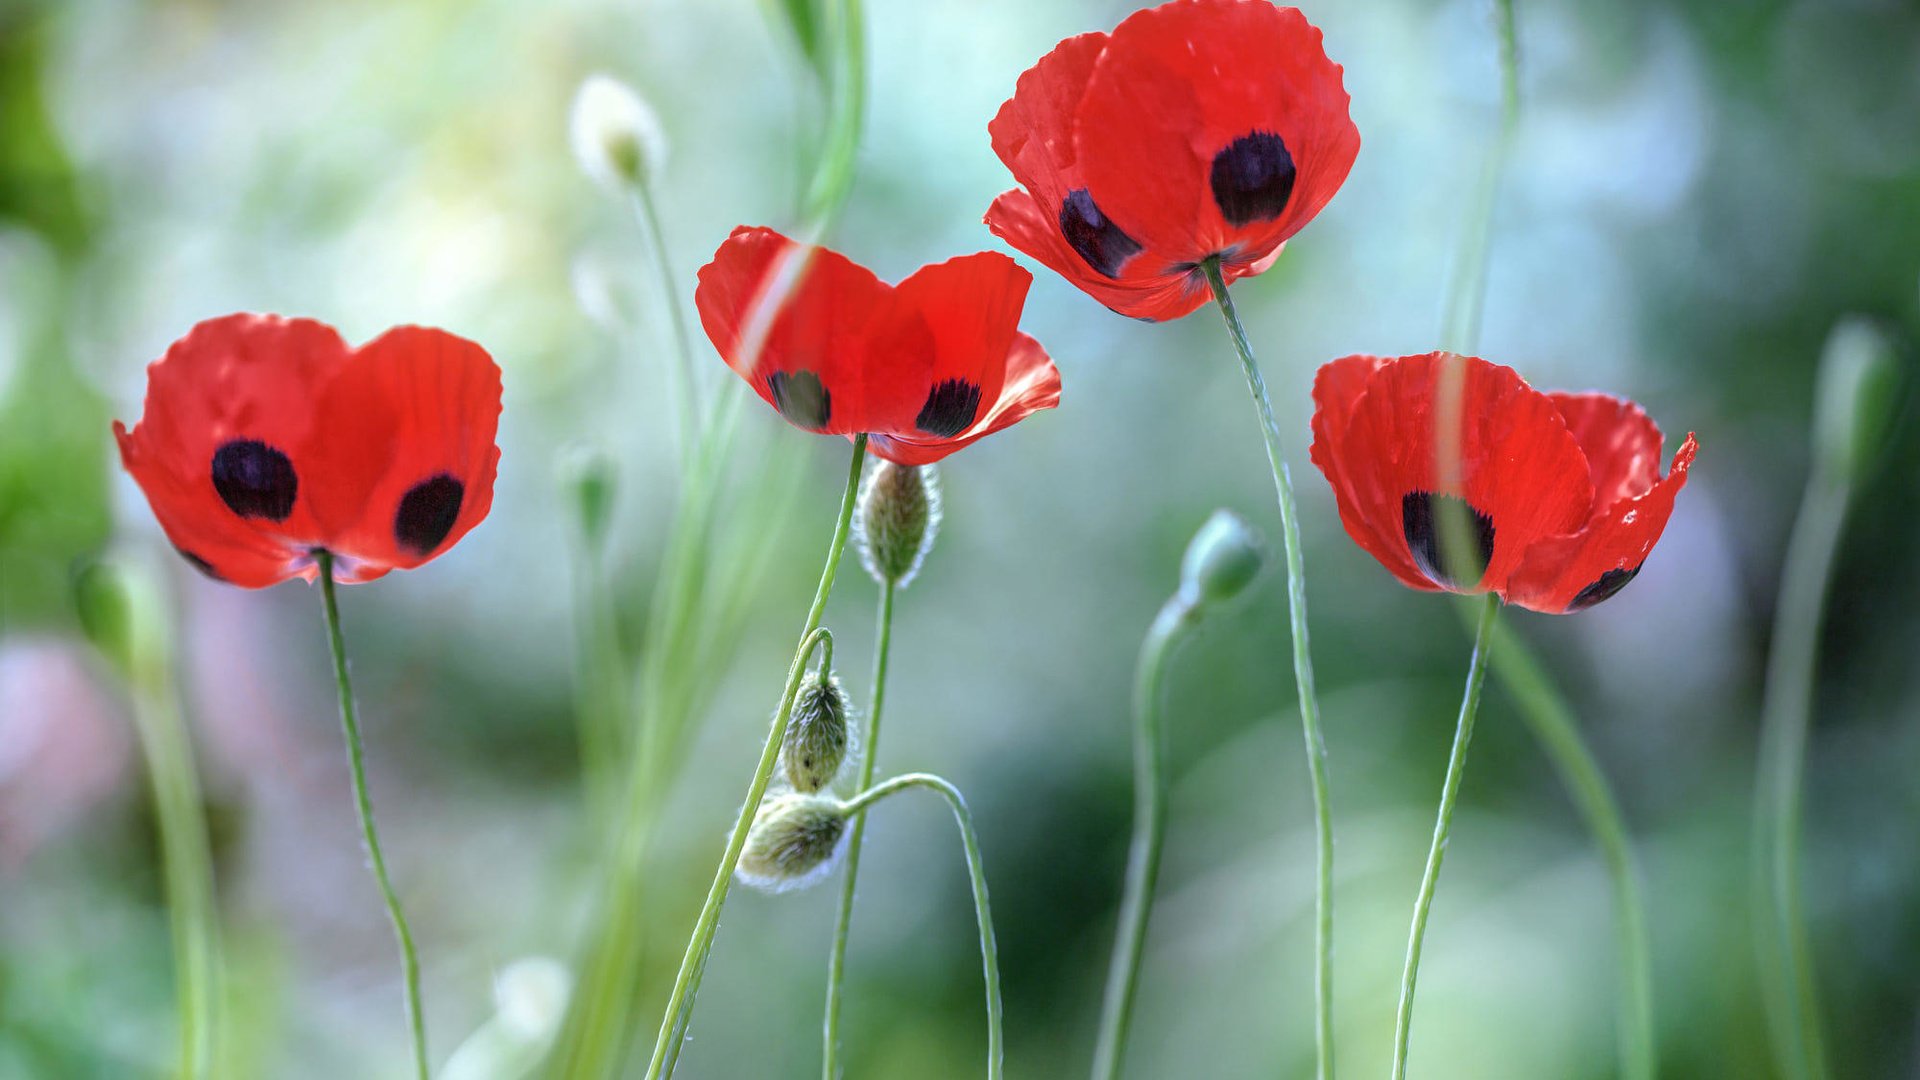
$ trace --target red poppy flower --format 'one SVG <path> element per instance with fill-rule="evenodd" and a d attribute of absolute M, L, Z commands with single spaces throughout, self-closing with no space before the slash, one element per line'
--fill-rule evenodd
<path fill-rule="evenodd" d="M 1664 529 L 1698 447 L 1690 432 L 1664 478 L 1660 474 L 1662 433 L 1636 404 L 1603 394 L 1538 393 L 1511 370 L 1473 357 L 1456 358 L 1463 367 L 1460 477 L 1447 482 L 1439 479 L 1433 415 L 1436 379 L 1445 353 L 1393 358 L 1350 356 L 1322 366 L 1315 381 L 1312 458 L 1334 489 L 1341 519 L 1349 535 L 1406 584 L 1417 589 L 1499 593 L 1509 603 L 1550 614 L 1578 611 L 1609 598 L 1633 579 Z M 1484 568 L 1469 584 L 1454 579 L 1439 550 L 1443 505 L 1463 503 L 1468 511 L 1471 567 Z"/>
<path fill-rule="evenodd" d="M 892 287 L 849 259 L 823 248 L 810 249 L 766 227 L 738 227 L 699 273 L 696 300 L 704 328 L 725 361 L 789 422 L 807 431 L 845 435 L 868 434 L 874 454 L 906 466 L 928 464 L 1042 409 L 1056 407 L 1060 393 L 1059 373 L 1039 343 L 1016 329 L 1032 276 L 1003 254 L 980 253 L 926 266 Z M 788 289 L 771 318 L 761 300 L 777 281 Z"/>
<path fill-rule="evenodd" d="M 494 442 L 501 401 L 500 370 L 480 345 L 438 330 L 407 325 L 352 350 L 332 328 L 312 320 L 238 314 L 201 322 L 150 366 L 142 420 L 130 431 L 114 423 L 123 464 L 142 488 L 164 531 L 183 556 L 211 577 L 254 589 L 295 577 L 316 578 L 315 552 L 323 548 L 335 556 L 335 580 L 359 583 L 426 562 L 451 546 L 488 514 L 499 454 Z"/>
<path fill-rule="evenodd" d="M 984 218 L 992 231 L 1120 314 L 1152 320 L 1182 317 L 1206 301 L 1209 290 L 1197 267 L 1217 255 L 1227 281 L 1267 270 L 1284 244 L 1323 208 L 1345 180 L 1360 147 L 1339 65 L 1326 58 L 1321 33 L 1294 8 L 1279 8 L 1264 0 L 1177 0 L 1127 17 L 1110 35 L 1092 32 L 1067 39 L 1019 78 L 1015 94 L 988 125 L 995 151 L 1023 188 L 998 197 Z"/>

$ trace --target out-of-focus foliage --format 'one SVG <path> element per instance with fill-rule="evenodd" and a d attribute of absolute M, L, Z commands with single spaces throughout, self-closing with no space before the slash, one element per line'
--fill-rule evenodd
<path fill-rule="evenodd" d="M 679 482 L 664 380 L 673 350 L 664 297 L 690 307 L 693 271 L 737 223 L 789 225 L 823 131 L 818 5 L 791 0 L 225 2 L 64 0 L 0 14 L 0 994 L 0 1076 L 129 1076 L 170 1061 L 171 974 L 151 818 L 112 673 L 84 659 L 71 602 L 75 561 L 113 536 L 172 559 L 138 491 L 116 470 L 107 421 L 138 416 L 145 365 L 197 319 L 241 309 L 319 316 L 357 342 L 402 321 L 441 325 L 485 343 L 507 370 L 501 475 L 492 517 L 443 559 L 341 595 L 388 856 L 421 942 L 434 1058 L 503 1021 L 494 978 L 528 956 L 575 959 L 598 883 L 573 737 L 572 494 L 554 480 L 561 448 L 585 440 L 619 461 L 604 546 L 620 641 L 643 639 Z M 1702 452 L 1666 537 L 1631 588 L 1579 618 L 1512 616 L 1566 690 L 1625 806 L 1646 863 L 1664 1075 L 1765 1077 L 1769 1064 L 1753 982 L 1746 857 L 1760 679 L 1786 534 L 1812 463 L 1813 386 L 1823 341 L 1843 316 L 1877 319 L 1906 370 L 1879 462 L 1856 491 L 1825 626 L 1807 795 L 1806 888 L 1837 1076 L 1911 1077 L 1920 1054 L 1920 665 L 1920 435 L 1911 376 L 1920 309 L 1920 9 L 1892 1 L 1519 0 L 1524 114 L 1497 214 L 1482 352 L 1546 388 L 1607 389 L 1642 402 L 1670 437 L 1697 430 Z M 1128 691 L 1138 638 L 1178 577 L 1182 544 L 1219 505 L 1276 536 L 1270 481 L 1233 353 L 1210 310 L 1169 326 L 1128 322 L 1040 271 L 1024 322 L 1062 367 L 1064 404 L 945 463 L 941 541 L 898 604 L 882 773 L 926 767 L 953 778 L 975 811 L 999 926 L 1011 1077 L 1078 1075 L 1090 1054 L 1130 821 Z M 1235 288 L 1292 444 L 1338 833 L 1336 1000 L 1342 1072 L 1384 1072 L 1402 947 L 1468 648 L 1445 602 L 1400 588 L 1347 539 L 1306 453 L 1311 371 L 1335 355 L 1433 349 L 1448 268 L 1498 107 L 1491 21 L 1479 0 L 1331 0 L 1306 6 L 1345 72 L 1364 146 L 1349 183 L 1271 272 Z M 242 593 L 174 566 L 180 687 L 203 763 L 229 958 L 230 1022 L 251 1075 L 319 1077 L 389 1073 L 406 1059 L 397 970 L 355 835 L 315 594 L 299 585 Z M 1266 573 L 1180 652 L 1169 683 L 1170 830 L 1129 1063 L 1139 1077 L 1299 1075 L 1310 1066 L 1312 844 L 1280 576 Z M 1423 964 L 1412 1059 L 1424 1078 L 1611 1077 L 1613 946 L 1605 875 L 1573 809 L 1496 682 L 1489 686 Z M 639 919 L 638 1015 L 656 1016 L 773 704 L 831 521 L 847 447 L 795 431 L 749 400 L 720 521 L 737 538 L 793 509 L 756 590 L 729 548 L 715 550 L 697 599 L 743 612 L 727 642 L 682 643 L 698 661 L 735 649 L 700 692 L 683 770 L 663 790 Z M 833 242 L 887 277 L 995 243 L 979 216 L 1008 180 L 984 128 L 1020 73 L 1066 35 L 1112 27 L 1131 7 L 1111 0 L 867 3 L 870 103 L 854 188 Z M 972 906 L 944 807 L 897 799 L 872 818 L 843 1021 L 850 1077 L 973 1077 L 983 1036 Z M 727 909 L 679 1074 L 691 1079 L 814 1075 L 833 889 L 736 895 Z M 631 83 L 657 111 L 674 150 L 655 188 L 678 277 L 661 289 L 627 207 L 579 174 L 568 147 L 567 111 L 582 78 L 602 70 Z M 864 701 L 875 587 L 848 563 L 828 613 L 849 693 Z"/>

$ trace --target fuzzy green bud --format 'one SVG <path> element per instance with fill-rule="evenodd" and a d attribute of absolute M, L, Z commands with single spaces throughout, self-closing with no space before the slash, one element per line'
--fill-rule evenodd
<path fill-rule="evenodd" d="M 1208 518 L 1189 543 L 1182 562 L 1180 591 L 1195 603 L 1213 605 L 1229 602 L 1242 593 L 1260 573 L 1266 558 L 1265 546 L 1260 537 L 1243 518 L 1229 510 L 1219 508 Z"/>
<path fill-rule="evenodd" d="M 882 460 L 868 475 L 859 503 L 855 529 L 863 565 L 877 582 L 905 587 L 916 576 L 937 535 L 941 514 L 941 502 L 937 474 L 933 466 L 903 466 Z"/>
<path fill-rule="evenodd" d="M 1899 365 L 1894 341 L 1884 325 L 1863 316 L 1850 316 L 1837 323 L 1828 337 L 1821 360 L 1814 417 L 1814 449 L 1818 465 L 1834 483 L 1849 484 L 1860 482 L 1880 455 L 1898 402 Z"/>
<path fill-rule="evenodd" d="M 845 832 L 846 818 L 841 802 L 829 795 L 787 792 L 769 796 L 760 804 L 735 872 L 743 883 L 770 893 L 804 888 L 821 878 L 830 870 Z"/>
<path fill-rule="evenodd" d="M 583 170 L 598 183 L 614 192 L 642 186 L 664 165 L 667 149 L 664 133 L 655 112 L 627 84 L 601 73 L 584 80 L 572 103 L 569 127 L 574 153 Z"/>
<path fill-rule="evenodd" d="M 600 550 L 612 517 L 616 482 L 616 468 L 611 457 L 599 449 L 577 444 L 562 452 L 558 466 L 559 481 L 570 504 L 578 528 L 589 549 L 596 552 Z"/>
<path fill-rule="evenodd" d="M 796 696 L 783 742 L 781 762 L 787 781 L 798 791 L 812 793 L 827 787 L 835 779 L 847 757 L 849 745 L 849 701 L 837 677 L 810 671 L 805 674 Z"/>

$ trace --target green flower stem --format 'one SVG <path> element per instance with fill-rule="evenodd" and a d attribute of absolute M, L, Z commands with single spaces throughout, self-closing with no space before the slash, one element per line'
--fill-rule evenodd
<path fill-rule="evenodd" d="M 176 973 L 180 1040 L 179 1077 L 200 1080 L 212 1075 L 221 971 L 213 870 L 202 801 L 190 739 L 174 693 L 163 646 L 137 653 L 130 675 L 135 722 L 152 784 Z"/>
<path fill-rule="evenodd" d="M 1624 1075 L 1633 1080 L 1650 1080 L 1656 1073 L 1650 942 L 1643 889 L 1635 850 L 1619 804 L 1597 760 L 1579 732 L 1576 716 L 1525 642 L 1505 624 L 1495 624 L 1492 640 L 1491 672 L 1520 707 L 1523 717 L 1571 794 L 1582 817 L 1602 851 L 1612 887 L 1619 926 L 1620 1003 L 1619 1040 Z M 1457 609 L 1470 632 L 1473 628 L 1472 604 L 1461 604 Z"/>
<path fill-rule="evenodd" d="M 1754 820 L 1754 896 L 1758 967 L 1775 1060 L 1782 1075 L 1797 1080 L 1823 1080 L 1828 1071 L 1814 963 L 1803 910 L 1799 854 L 1805 758 L 1812 716 L 1819 634 L 1850 492 L 1848 485 L 1817 469 L 1804 497 L 1790 537 L 1766 673 Z"/>
<path fill-rule="evenodd" d="M 861 0 L 832 0 L 827 6 L 828 33 L 833 42 L 834 73 L 830 119 L 821 157 L 808 187 L 806 216 L 824 234 L 846 202 L 854 181 L 857 152 L 863 128 L 866 102 L 866 63 L 864 43 L 864 18 Z"/>
<path fill-rule="evenodd" d="M 760 801 L 770 781 L 807 660 L 829 598 L 849 532 L 867 446 L 866 434 L 855 436 L 847 484 L 814 600 L 809 610 L 769 734 L 727 846 L 685 952 L 663 1017 L 647 1073 L 648 1080 L 662 1080 L 671 1073 L 682 1035 L 687 1026 L 717 928 L 718 919 Z"/>
<path fill-rule="evenodd" d="M 1303 562 L 1293 490 L 1284 460 L 1279 429 L 1263 379 L 1227 289 L 1217 256 L 1205 260 L 1201 266 L 1224 318 L 1239 357 L 1259 418 L 1278 497 L 1286 559 L 1294 670 L 1307 757 L 1317 831 L 1316 887 L 1316 965 L 1315 969 L 1317 1073 L 1320 1080 L 1331 1080 L 1334 1074 L 1332 939 L 1333 841 L 1326 750 L 1321 731 L 1309 642 Z"/>
<path fill-rule="evenodd" d="M 863 791 L 842 806 L 849 815 L 858 815 L 875 802 L 910 787 L 922 787 L 937 791 L 949 803 L 961 834 L 976 910 L 981 948 L 988 1028 L 988 1054 L 987 1075 L 990 1080 L 999 1080 L 1003 1075 L 1004 1043 L 1002 1025 L 1001 985 L 995 937 L 983 862 L 976 832 L 964 798 L 952 784 L 935 774 L 913 773 L 895 777 Z"/>
<path fill-rule="evenodd" d="M 419 962 L 409 926 L 389 876 L 378 837 L 366 781 L 362 740 L 358 725 L 335 592 L 332 553 L 322 549 L 315 553 L 338 693 L 343 730 L 347 746 L 356 807 L 370 863 L 394 929 L 402 960 L 405 991 L 405 1005 L 416 1075 L 422 1080 L 429 1076 L 426 1036 L 421 998 Z"/>
<path fill-rule="evenodd" d="M 1448 839 L 1487 667 L 1491 634 L 1500 604 L 1497 594 L 1487 593 L 1481 601 L 1473 652 L 1441 797 L 1432 840 L 1414 909 L 1397 1013 L 1393 1073 L 1395 1080 L 1405 1080 L 1415 986 L 1427 922 Z"/>
<path fill-rule="evenodd" d="M 1119 1075 L 1133 1012 L 1141 960 L 1161 858 L 1166 822 L 1167 777 L 1163 760 L 1164 739 L 1161 720 L 1164 677 L 1172 651 L 1198 619 L 1199 610 L 1191 597 L 1182 592 L 1170 598 L 1158 613 L 1142 645 L 1137 666 L 1133 700 L 1135 793 L 1133 830 L 1124 895 L 1108 977 L 1092 1075 L 1095 1080 L 1112 1080 Z"/>
<path fill-rule="evenodd" d="M 576 641 L 575 700 L 582 767 L 591 819 L 597 825 L 607 821 L 614 796 L 614 772 L 621 748 L 623 723 L 627 714 L 622 662 L 612 596 L 597 547 L 583 536 L 573 545 L 575 564 L 573 609 Z"/>
<path fill-rule="evenodd" d="M 677 353 L 677 362 L 668 381 L 676 422 L 676 439 L 682 459 L 686 459 L 697 432 L 701 406 L 692 341 L 676 285 L 680 280 L 675 273 L 651 184 L 643 177 L 631 185 L 636 212 L 646 232 L 649 247 L 661 285 L 661 295 L 667 309 Z"/>
<path fill-rule="evenodd" d="M 837 1080 L 840 1072 L 839 1051 L 839 1029 L 848 943 L 866 822 L 863 814 L 852 822 L 829 962 L 823 1030 L 822 1080 Z M 891 580 L 881 582 L 870 706 L 865 723 L 858 788 L 863 791 L 871 787 L 876 767 L 880 723 L 885 701 L 896 585 Z"/>

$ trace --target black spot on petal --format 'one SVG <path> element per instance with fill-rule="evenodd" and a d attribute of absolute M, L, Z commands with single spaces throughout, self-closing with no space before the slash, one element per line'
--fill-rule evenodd
<path fill-rule="evenodd" d="M 175 550 L 187 562 L 203 575 L 215 581 L 226 581 L 207 560 L 194 553 L 176 545 Z"/>
<path fill-rule="evenodd" d="M 779 412 L 793 424 L 811 430 L 825 429 L 831 415 L 831 395 L 818 376 L 811 371 L 797 370 L 790 372 L 773 372 L 767 376 L 767 385 Z"/>
<path fill-rule="evenodd" d="M 1640 571 L 1640 565 L 1629 569 L 1614 569 L 1606 571 L 1595 581 L 1584 588 L 1571 600 L 1566 609 L 1568 613 L 1577 612 L 1596 605 L 1612 597 L 1624 588 Z"/>
<path fill-rule="evenodd" d="M 1492 519 L 1458 497 L 1417 491 L 1404 495 L 1402 503 L 1403 531 L 1412 557 L 1421 571 L 1433 582 L 1447 588 L 1461 588 L 1463 584 L 1448 572 L 1450 563 L 1470 574 L 1465 587 L 1477 584 L 1484 575 L 1494 549 L 1495 529 Z M 1467 512 L 1461 516 L 1474 550 L 1443 558 L 1442 533 L 1447 527 L 1447 516 L 1457 513 L 1449 507 L 1459 507 Z"/>
<path fill-rule="evenodd" d="M 429 554 L 441 545 L 457 520 L 464 497 L 464 483 L 448 474 L 442 473 L 416 484 L 406 492 L 400 501 L 394 521 L 394 535 L 401 546 L 423 556 Z"/>
<path fill-rule="evenodd" d="M 275 522 L 284 521 L 290 514 L 297 496 L 298 480 L 294 469 L 286 454 L 258 440 L 236 439 L 223 444 L 214 453 L 211 464 L 212 481 L 223 502 L 236 514 L 244 518 L 263 518 Z"/>
<path fill-rule="evenodd" d="M 975 421 L 982 395 L 982 387 L 967 380 L 955 378 L 941 381 L 933 387 L 915 421 L 917 427 L 925 433 L 942 438 L 950 438 L 967 429 Z"/>
<path fill-rule="evenodd" d="M 1067 195 L 1059 213 L 1059 225 L 1068 244 L 1096 271 L 1110 278 L 1117 278 L 1125 263 L 1143 250 L 1142 245 L 1124 232 L 1101 212 L 1086 189 L 1076 189 Z"/>
<path fill-rule="evenodd" d="M 1237 227 L 1260 221 L 1270 221 L 1280 216 L 1289 200 L 1296 176 L 1292 155 L 1279 135 L 1257 130 L 1235 140 L 1215 156 L 1211 169 L 1210 180 L 1213 196 L 1226 222 Z"/>

